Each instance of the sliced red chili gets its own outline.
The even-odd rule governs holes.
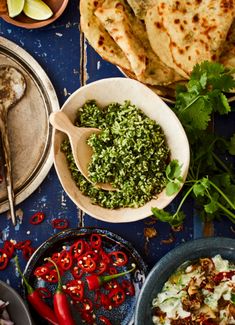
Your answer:
[[[61,253],[57,252],[55,254],[54,252],[51,258],[55,263],[58,263]],[[51,265],[53,264],[49,262]],[[53,267],[54,269],[54,266]]]
[[[68,225],[68,220],[66,219],[60,218],[56,218],[58,219],[54,219],[53,218],[52,223],[53,228],[58,229],[64,229],[68,228],[69,224]]]
[[[107,265],[106,263],[102,261],[98,261],[97,263],[96,261],[96,274],[99,275],[103,274],[107,269]]]
[[[26,241],[21,241],[15,244],[15,248],[19,250],[23,250],[26,246],[30,246],[31,244],[31,240],[24,240]]]
[[[91,273],[92,272],[96,269],[96,263],[91,257],[84,255],[78,259],[78,266],[85,272]]]
[[[49,274],[50,270],[47,266],[43,265],[38,267],[34,270],[34,274],[35,276],[40,278],[46,276],[44,275]]]
[[[87,323],[85,324],[93,325],[95,321],[95,315],[92,314],[88,311],[89,312],[85,311],[80,314],[80,315],[83,321]]]
[[[85,250],[84,240],[83,242],[83,240],[79,240],[73,244],[70,248],[70,250],[71,256],[76,258],[82,255],[82,254]]]
[[[124,290],[119,286],[116,288],[112,289],[108,295],[109,300],[110,299],[112,306],[116,307],[122,304],[125,300],[126,296]]]
[[[92,312],[94,308],[93,309],[93,304],[91,300],[87,298],[83,298],[83,300],[79,302],[78,309],[81,311],[88,311]]]
[[[117,274],[118,272],[118,270],[114,267],[109,267],[108,272],[110,275]]]
[[[99,251],[100,259],[108,265],[110,262],[110,256],[109,258],[108,254],[106,254],[104,250],[100,249],[102,250]]]
[[[83,273],[84,273],[82,269],[76,265],[72,267],[71,272],[75,280],[76,279],[80,279],[82,277]]]
[[[93,233],[90,238],[91,247],[95,249],[99,249],[100,248],[102,243],[101,236],[99,234]]]
[[[114,289],[117,289],[115,288],[119,287],[119,282],[118,284],[117,280],[113,279],[110,281],[106,282],[103,286],[106,290],[111,291]]]
[[[25,259],[28,260],[33,254],[35,250],[33,247],[29,246],[25,246],[22,250],[22,254]]]
[[[67,282],[64,289],[65,291],[73,300],[78,301],[82,301],[84,294],[84,284],[79,280],[72,280],[68,282]]]
[[[8,240],[7,239],[4,243],[3,249],[4,249],[9,259],[11,259],[13,255],[15,250],[15,246],[14,243]]]
[[[135,294],[135,288],[132,282],[124,279],[121,284],[121,285],[124,290],[126,295],[130,296],[134,296]]]
[[[6,266],[7,268],[9,262],[9,258],[8,258],[7,254],[4,249],[0,249],[0,270],[2,270],[6,269]]]
[[[115,266],[123,266],[127,264],[128,260],[127,255],[122,251],[116,251],[112,252],[108,254],[112,261],[114,261],[111,263]]]
[[[30,220],[30,224],[35,225],[37,225],[43,222],[45,218],[45,214],[42,212],[37,212],[31,216]]]
[[[59,258],[57,263],[59,267],[61,267],[64,271],[65,269],[65,271],[70,269],[72,265],[72,259],[71,255],[69,251],[63,250],[60,254]]]
[[[39,294],[42,299],[44,299],[51,298],[52,296],[52,295],[48,288],[44,287],[38,287],[36,290]]]
[[[100,318],[98,319],[102,322],[104,323],[102,324],[108,325],[112,325],[112,324],[108,318],[102,315],[98,317]]]
[[[43,280],[50,283],[57,283],[58,281],[58,275],[56,270],[54,269],[52,270],[50,270],[49,273],[44,276],[42,276]]]
[[[102,305],[105,309],[109,310],[112,306],[110,299],[106,294],[102,293],[100,295],[100,301],[101,307]]]
[[[97,261],[99,257],[99,255],[94,251],[90,250],[86,252],[83,256],[86,256],[93,259],[95,261]]]

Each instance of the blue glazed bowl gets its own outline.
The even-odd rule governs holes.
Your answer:
[[[139,295],[135,312],[135,325],[152,325],[152,301],[162,289],[163,285],[179,266],[185,262],[203,257],[212,257],[219,254],[225,259],[227,259],[235,263],[235,239],[224,238],[220,237],[212,237],[210,238],[202,238],[182,244],[165,255],[153,268],[148,275],[146,279]]]

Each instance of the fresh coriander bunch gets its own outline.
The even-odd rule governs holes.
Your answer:
[[[180,120],[186,131],[189,140],[191,151],[191,161],[188,176],[184,188],[184,193],[181,201],[175,213],[172,214],[164,210],[160,210],[156,208],[152,208],[153,214],[160,220],[168,223],[173,226],[177,226],[183,223],[185,215],[182,209],[183,204],[190,195],[195,199],[195,206],[198,211],[200,217],[205,221],[216,219],[226,216],[235,224],[235,176],[234,165],[228,162],[228,157],[235,154],[235,133],[228,139],[220,135],[216,134],[211,123],[215,114],[223,115],[227,115],[231,114],[231,108],[226,94],[235,87],[235,81],[232,74],[234,71],[226,69],[222,64],[205,61],[199,65],[198,63],[193,70],[189,81],[186,85],[178,87],[176,97],[176,103],[173,109]],[[180,181],[179,174],[179,165],[176,161],[171,178],[173,183]],[[171,194],[174,190],[172,187]]]

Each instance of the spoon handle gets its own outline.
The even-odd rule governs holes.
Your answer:
[[[1,134],[2,140],[3,150],[5,161],[5,179],[8,197],[12,222],[15,227],[16,224],[16,220],[14,208],[14,195],[12,177],[12,168],[11,163],[10,148],[8,135],[7,122],[7,114],[4,108],[2,107],[1,106],[0,127]]]
[[[78,130],[80,129],[75,126],[74,125],[68,117],[63,111],[58,111],[50,114],[50,123],[57,129],[65,133],[69,136],[73,135],[74,134],[79,135],[80,131]]]

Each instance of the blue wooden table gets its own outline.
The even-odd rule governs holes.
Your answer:
[[[18,241],[28,239],[32,240],[32,246],[37,247],[43,242],[58,231],[52,228],[51,220],[57,217],[67,218],[71,227],[92,226],[105,228],[118,234],[133,244],[150,268],[167,252],[180,243],[207,235],[214,235],[230,237],[235,237],[232,225],[227,218],[208,226],[201,223],[194,210],[194,203],[188,201],[184,207],[187,217],[182,231],[173,233],[169,226],[160,222],[153,223],[153,219],[149,218],[137,222],[121,224],[114,224],[102,222],[82,213],[67,196],[59,182],[53,166],[47,176],[37,190],[15,208],[22,210],[23,216],[22,223],[18,223],[16,227],[12,226],[11,221],[7,219],[7,213],[0,214],[0,248],[5,239],[14,239]],[[61,106],[68,97],[72,93],[82,85],[99,79],[123,75],[116,67],[102,60],[86,42],[79,29],[79,5],[77,0],[70,0],[68,7],[61,18],[51,25],[35,30],[28,30],[15,27],[0,19],[0,35],[16,43],[30,53],[38,62],[46,72],[55,88]],[[0,272],[0,279],[6,282],[16,289],[21,293],[21,282],[16,273],[13,262],[12,261],[6,270]],[[29,218],[37,211],[43,211],[47,218],[41,225],[35,226],[30,225]],[[145,237],[146,229],[154,227],[158,234],[153,238]],[[217,126],[224,133],[224,120],[220,119]],[[175,209],[177,202],[176,198],[170,206],[171,211]],[[235,114],[229,121],[231,128],[234,124]],[[20,257],[20,262],[23,268],[27,261]],[[169,237],[174,240],[168,241]]]

